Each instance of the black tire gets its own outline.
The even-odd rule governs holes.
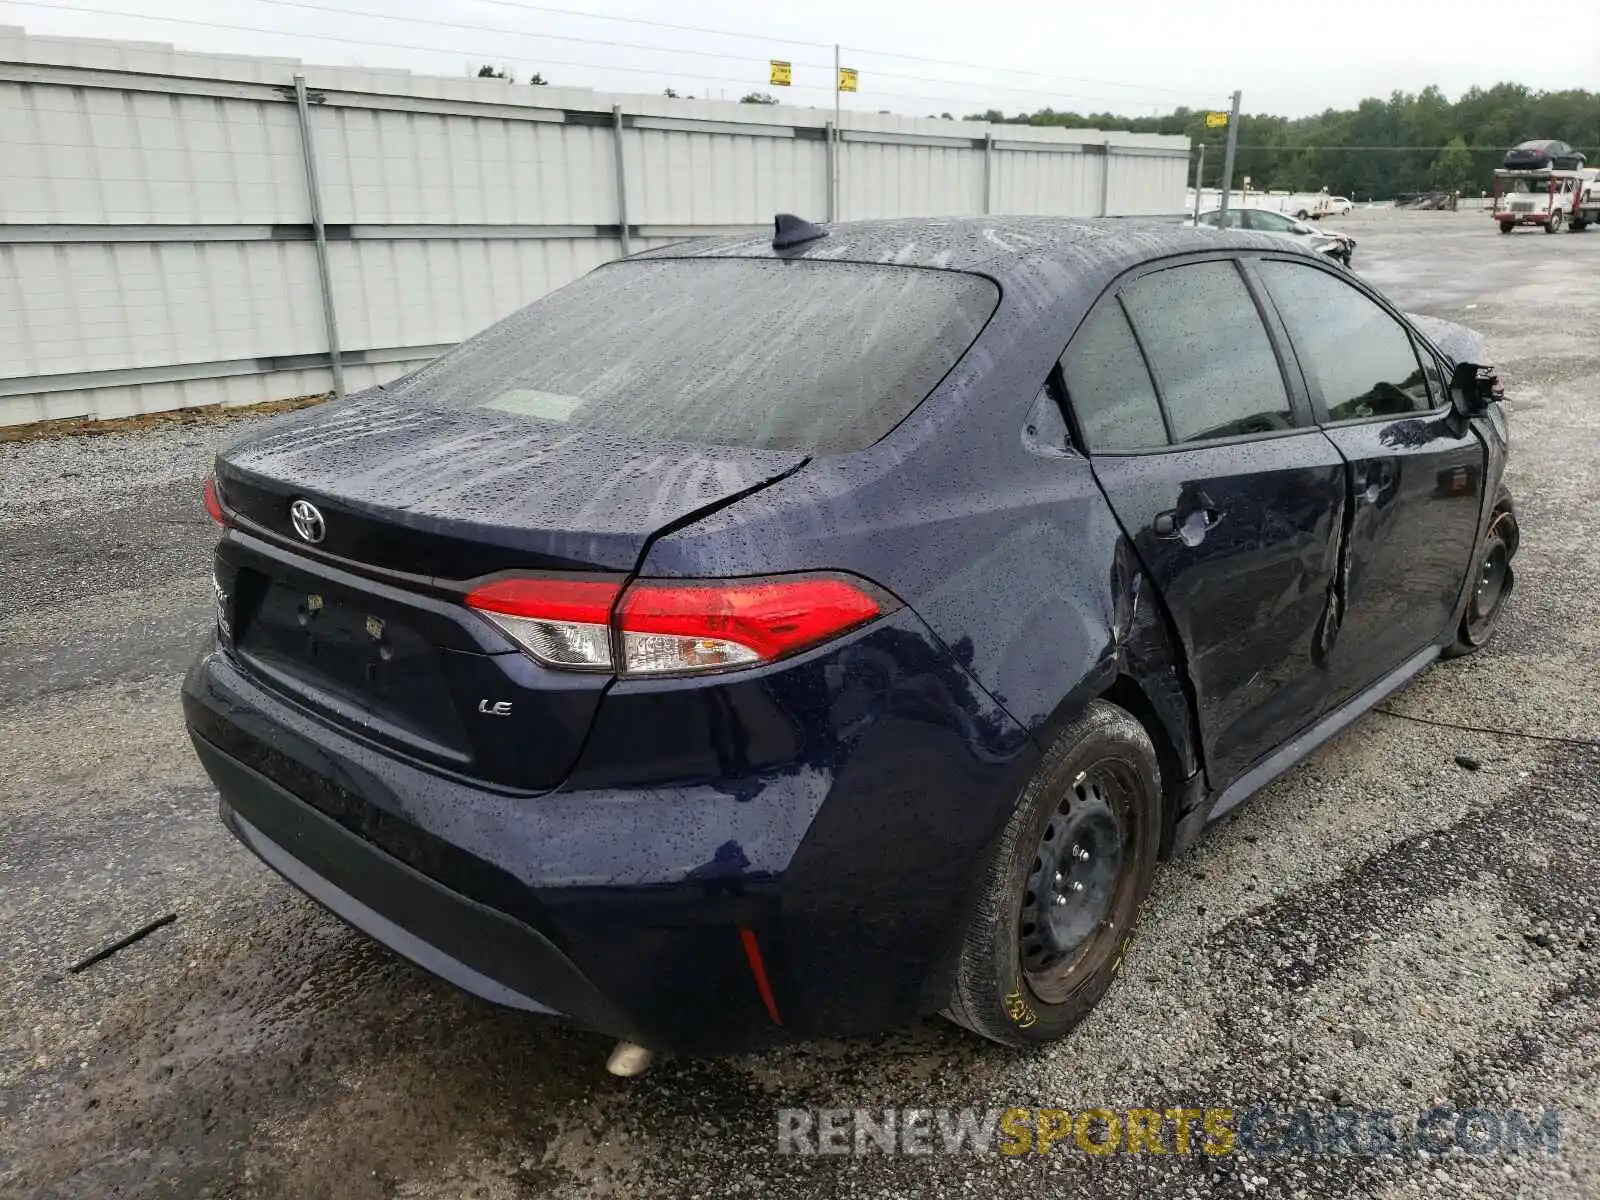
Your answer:
[[[1493,639],[1503,615],[1505,604],[1514,589],[1515,579],[1512,563],[1520,538],[1507,490],[1502,489],[1492,514],[1482,550],[1474,569],[1474,590],[1457,631],[1456,638],[1442,653],[1445,658],[1455,658],[1474,653]]]
[[[1561,225],[1561,215],[1558,209],[1544,225],[1544,232],[1548,234],[1553,234],[1559,232]]]
[[[1306,210],[1301,209],[1294,214],[1297,220],[1305,220],[1309,218],[1309,214]]]
[[[1570,218],[1568,224],[1568,228],[1569,232],[1582,232],[1588,227],[1589,221],[1575,218]]]
[[[1499,224],[1500,233],[1507,234],[1511,233],[1514,227],[1514,223],[1509,221],[1501,221]]]
[[[1158,854],[1161,825],[1161,780],[1157,756],[1145,729],[1123,709],[1098,700],[1053,742],[1034,776],[1020,796],[989,863],[961,951],[955,985],[945,1016],[986,1038],[1016,1048],[1038,1047],[1062,1037],[1086,1016],[1114,981],[1151,885]],[[1070,943],[1071,948],[1048,944],[1053,937]]]

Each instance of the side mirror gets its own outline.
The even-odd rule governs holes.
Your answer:
[[[1492,367],[1469,363],[1458,363],[1452,375],[1450,389],[1452,405],[1455,411],[1463,417],[1475,417],[1484,415],[1491,404],[1503,399],[1503,390],[1499,380]]]

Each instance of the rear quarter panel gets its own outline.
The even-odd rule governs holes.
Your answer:
[[[1023,403],[1006,445],[966,446],[965,457],[938,456],[930,467],[914,454],[880,466],[853,456],[815,461],[783,482],[655,543],[644,561],[646,575],[743,575],[825,568],[846,569],[883,585],[916,611],[964,670],[1041,744],[1123,676],[1140,687],[1167,737],[1172,768],[1185,779],[1198,767],[1185,675],[1155,589],[1143,572],[1083,457],[1070,451],[1048,456],[1023,447]]]
[[[1098,256],[1093,245],[1017,263],[1006,277],[998,310],[970,350],[920,407],[878,444],[855,454],[816,458],[789,477],[653,542],[640,565],[645,576],[744,575],[827,568],[851,570],[888,588],[915,610],[965,670],[1042,746],[1091,699],[1117,686],[1164,738],[1163,767],[1185,780],[1199,768],[1186,673],[1155,588],[1143,574],[1084,458],[1068,448],[1050,452],[1024,440],[1025,418],[1069,339],[1103,289],[1130,266],[1167,255],[1170,230],[1117,227],[1134,249],[1118,260]],[[1240,233],[1232,242],[1277,247],[1275,239]],[[996,811],[1009,813],[1014,796],[996,797]]]

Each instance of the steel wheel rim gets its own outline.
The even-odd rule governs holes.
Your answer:
[[[1072,989],[1074,972],[1091,956],[1097,942],[1117,936],[1117,903],[1126,885],[1124,866],[1131,852],[1128,815],[1136,784],[1126,766],[1106,761],[1080,774],[1051,814],[1035,848],[1022,899],[1018,937],[1019,960],[1024,977],[1033,993],[1045,1003],[1060,1003]]]
[[[1481,565],[1473,599],[1474,629],[1480,629],[1490,621],[1498,611],[1504,599],[1509,572],[1509,552],[1504,542],[1497,539],[1490,548]]]

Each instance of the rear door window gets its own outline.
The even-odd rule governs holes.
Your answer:
[[[1208,261],[1164,269],[1138,278],[1120,293],[1165,408],[1175,444],[1264,433],[1293,428],[1295,423],[1279,363],[1253,299],[1234,262]]]
[[[1346,281],[1309,265],[1267,259],[1258,264],[1258,272],[1283,320],[1308,384],[1320,393],[1330,422],[1427,412],[1433,407],[1433,398],[1409,332],[1387,312]]]
[[[998,288],[986,278],[961,272],[842,262],[707,257],[628,261],[604,267],[533,303],[389,388],[398,399],[459,409],[484,408],[535,420],[622,435],[809,452],[840,452],[863,448],[882,437],[918,405],[968,349],[998,304]]]
[[[1079,329],[1061,361],[1068,397],[1089,451],[1099,453],[1122,453],[1166,446],[1169,438],[1145,363],[1117,298],[1109,297],[1102,301]]]

